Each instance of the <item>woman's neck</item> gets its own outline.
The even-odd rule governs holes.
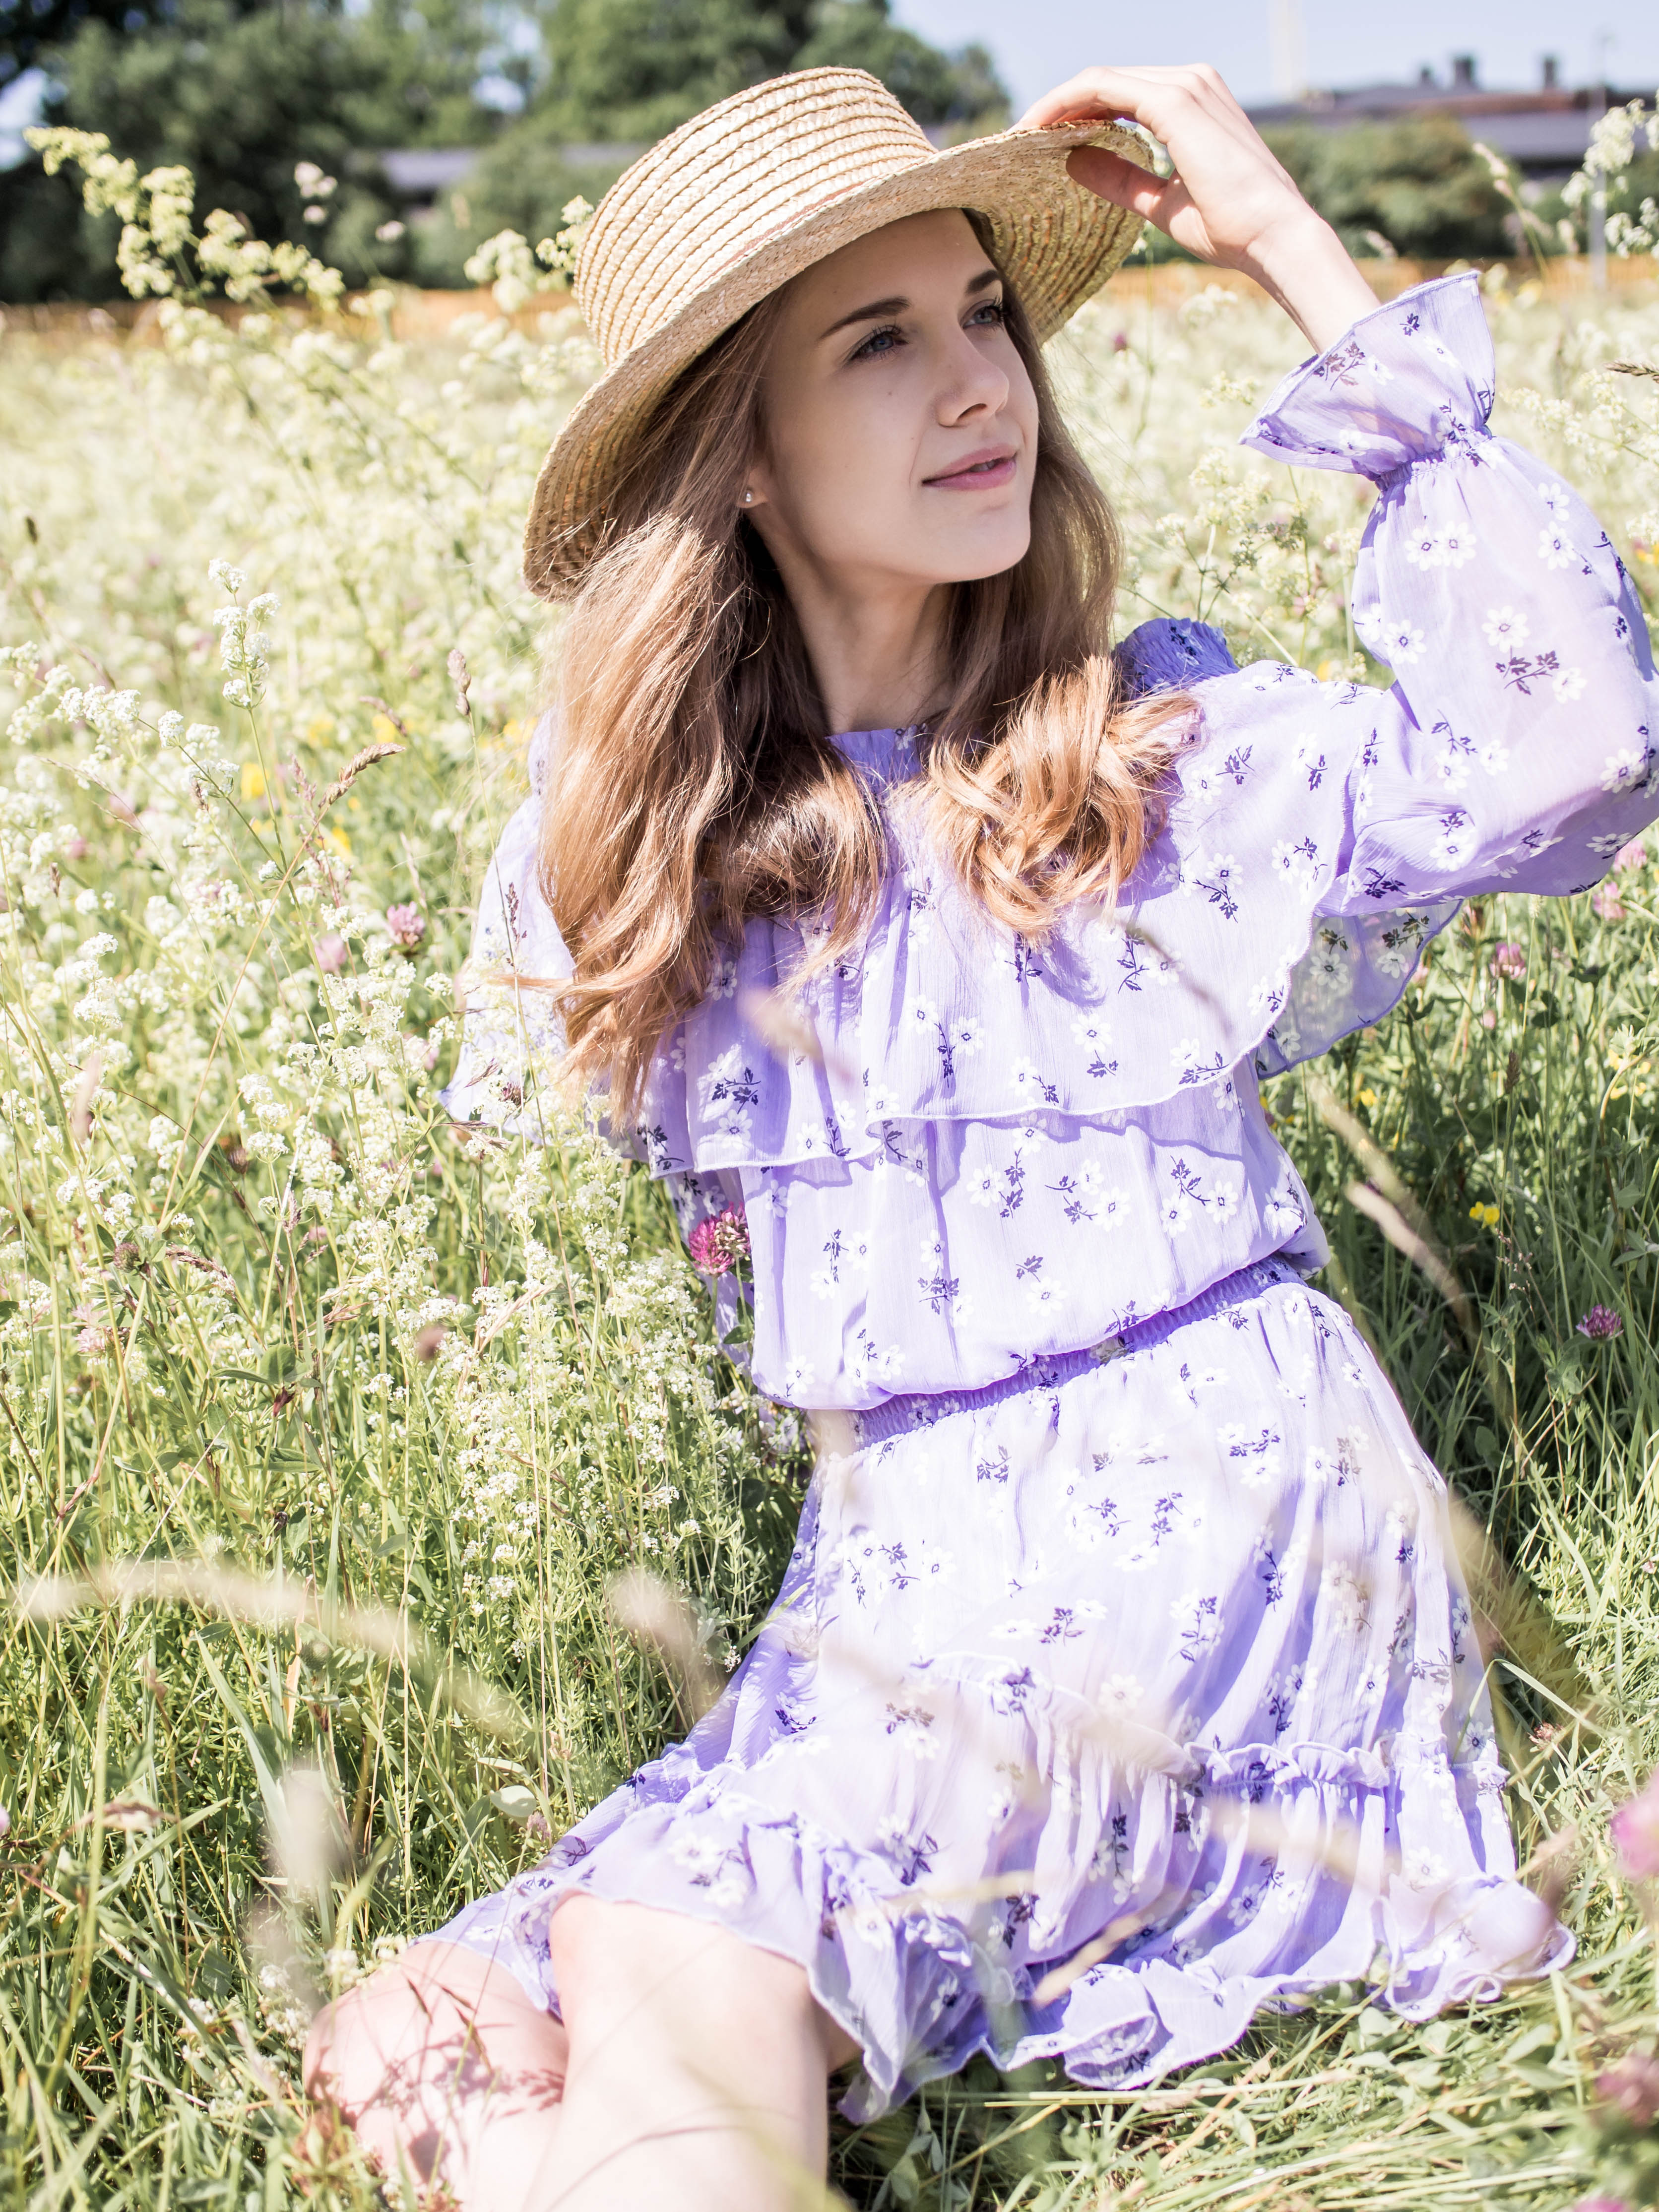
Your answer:
[[[925,718],[940,705],[943,632],[948,587],[934,585],[894,589],[890,578],[864,592],[810,573],[793,575],[786,566],[783,578],[799,620],[827,716],[827,733],[911,725]]]

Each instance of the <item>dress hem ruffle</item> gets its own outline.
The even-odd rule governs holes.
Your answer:
[[[1112,2091],[1139,2089],[1231,2046],[1263,2009],[1294,2009],[1340,1982],[1370,1983],[1382,2003],[1407,2020],[1422,2020],[1565,1966],[1576,1946],[1541,1900],[1506,1873],[1480,1874],[1414,1887],[1395,1860],[1363,1925],[1342,1927],[1347,1942],[1275,1972],[1269,1948],[1253,1972],[1180,1959],[1180,1936],[1166,1926],[1133,1962],[1109,1954],[1042,2008],[1032,1998],[1045,1975],[1072,1962],[1101,1932],[1073,1923],[1062,1946],[1013,1968],[998,1960],[957,1921],[933,1909],[924,1884],[907,1893],[884,1858],[776,1813],[728,1782],[703,1803],[641,1804],[569,1864],[521,1877],[507,1924],[473,1905],[428,1939],[455,1942],[514,1972],[532,2001],[559,2014],[544,1943],[512,1923],[539,1917],[543,1927],[566,1897],[580,1893],[677,1912],[720,1927],[803,1967],[814,1999],[860,2047],[863,2066],[839,2106],[855,2123],[871,2122],[922,2086],[983,2055],[1006,2072],[1037,2059],[1054,2059],[1081,2085]],[[1240,1747],[1202,1763],[1212,1788],[1237,1799],[1243,1841],[1250,1812],[1267,1804],[1269,1826],[1367,1836],[1378,1822],[1391,1830],[1401,1787],[1452,1789],[1460,1799],[1498,1802],[1503,1778],[1487,1761],[1455,1768],[1428,1760],[1408,1777],[1330,1745]],[[1260,1851],[1231,1854],[1228,1885],[1182,1900],[1182,1927],[1207,1943],[1221,1922],[1260,1923],[1270,1899]],[[740,1863],[752,1876],[760,1925],[747,1925],[721,1890],[720,1867]],[[871,2017],[897,1990],[909,2000],[884,2024]],[[927,2012],[933,2040],[917,2047],[915,2014]],[[708,1829],[702,1873],[692,1873],[699,1829]],[[1274,1919],[1294,1933],[1295,1903],[1280,1905]],[[1176,1784],[1170,1808],[1188,1801]],[[1384,1783],[1357,1778],[1369,1766]]]

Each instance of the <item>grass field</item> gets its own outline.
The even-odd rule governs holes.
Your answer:
[[[0,1499],[15,1598],[0,1618],[0,2191],[17,2206],[367,2204],[350,2148],[306,2136],[296,2046],[314,2002],[515,1869],[679,1724],[687,1669],[734,1663],[780,1571],[805,1468],[714,1351],[707,1304],[656,1190],[571,1130],[547,1150],[453,1131],[435,1100],[453,1052],[453,991],[491,838],[518,798],[548,637],[517,580],[518,531],[548,431],[594,366],[574,319],[485,316],[406,345],[373,298],[331,319],[166,309],[164,332],[0,336],[0,631],[12,733],[0,772]],[[835,2147],[837,2184],[865,2207],[1552,2207],[1659,2197],[1659,2028],[1650,1898],[1620,1870],[1607,1823],[1659,1760],[1659,1189],[1651,1129],[1659,1089],[1659,844],[1592,900],[1485,902],[1445,938],[1393,1022],[1276,1088],[1272,1103],[1339,1255],[1326,1280],[1364,1320],[1419,1429],[1492,1542],[1493,1678],[1504,1702],[1521,1850],[1580,1937],[1572,1968],[1499,2004],[1403,2030],[1352,1987],[1257,2030],[1224,2063],[1132,2099],[978,2070]],[[1061,377],[1133,549],[1121,617],[1194,612],[1225,626],[1236,651],[1384,680],[1356,651],[1343,596],[1370,494],[1346,478],[1290,477],[1237,451],[1237,432],[1299,349],[1278,312],[1215,289],[1154,297],[1126,276],[1055,349]],[[1493,289],[1505,428],[1545,451],[1589,496],[1659,613],[1659,378],[1608,368],[1659,362],[1659,289],[1576,295]],[[695,1654],[672,1674],[618,1626],[606,1589],[641,1568],[687,1594]],[[1422,1222],[1468,1295],[1463,1318],[1377,1225],[1375,1193]]]

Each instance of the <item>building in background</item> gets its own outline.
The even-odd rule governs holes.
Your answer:
[[[1409,118],[1443,117],[1461,122],[1469,137],[1490,146],[1529,185],[1540,188],[1563,180],[1582,164],[1595,120],[1607,108],[1639,95],[1603,85],[1571,88],[1560,83],[1559,64],[1553,56],[1542,60],[1540,85],[1529,91],[1490,90],[1480,84],[1476,56],[1455,56],[1449,82],[1425,67],[1414,82],[1378,83],[1347,88],[1316,90],[1249,108],[1250,119],[1263,131],[1302,128],[1336,132],[1360,124],[1397,122]]]

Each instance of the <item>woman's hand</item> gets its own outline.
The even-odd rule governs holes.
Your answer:
[[[1162,179],[1106,149],[1085,147],[1072,152],[1067,167],[1073,177],[1103,198],[1146,217],[1200,260],[1241,270],[1264,287],[1322,351],[1378,301],[1329,226],[1315,213],[1249,122],[1214,68],[1197,64],[1182,67],[1089,68],[1042,97],[1021,118],[1021,128],[1039,128],[1072,120],[1127,118],[1144,125],[1168,150],[1176,173]]]

